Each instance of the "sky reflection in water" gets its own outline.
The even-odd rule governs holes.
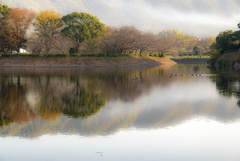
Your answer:
[[[137,69],[133,68],[89,69],[73,70],[75,69],[50,70],[44,69],[22,70],[5,69],[0,71],[1,100],[0,109],[1,118],[0,137],[0,160],[108,160],[216,160],[240,160],[238,152],[240,139],[239,132],[239,126],[240,110],[238,106],[239,94],[239,79],[238,72],[232,70],[228,71],[212,69],[208,69],[206,65],[176,65],[174,66],[163,66],[151,68],[143,68]],[[190,76],[195,73],[203,76]],[[170,74],[178,75],[170,78]]]

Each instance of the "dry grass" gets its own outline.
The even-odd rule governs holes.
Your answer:
[[[13,57],[9,58],[5,57],[1,57],[3,58],[0,58],[0,66],[88,66],[92,67],[97,66],[136,66],[164,64],[172,64],[176,63],[167,58],[153,57],[119,57],[115,58],[115,57],[111,58],[95,57],[75,57],[57,58],[59,57],[51,58],[43,58],[39,57],[33,58],[17,58]]]

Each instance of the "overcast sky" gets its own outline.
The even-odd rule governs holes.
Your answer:
[[[163,29],[177,29],[181,32],[188,33],[200,36],[211,35],[216,36],[220,31],[229,30],[229,29],[234,30],[238,30],[237,25],[240,19],[240,14],[220,15],[216,13],[203,12],[189,11],[182,11],[179,9],[165,5],[153,6],[147,3],[143,4],[140,3],[122,2],[110,0],[108,2],[112,7],[121,12],[124,13],[129,20],[118,24],[121,25],[133,25],[144,30],[148,30],[156,32]]]

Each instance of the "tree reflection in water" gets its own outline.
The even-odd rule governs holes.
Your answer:
[[[232,69],[221,69],[223,70],[216,69],[212,69],[212,73],[217,74],[219,75],[216,77],[211,77],[212,81],[216,83],[216,87],[220,94],[228,98],[230,98],[233,96],[237,98],[238,100],[237,104],[240,108],[240,78],[239,72]]]
[[[0,134],[14,134],[18,136],[25,136],[25,131],[29,132],[28,136],[37,136],[48,133],[78,133],[82,135],[101,135],[113,133],[117,131],[121,128],[126,128],[132,126],[146,128],[156,128],[176,125],[190,118],[195,114],[206,115],[206,110],[211,111],[210,115],[222,118],[211,105],[211,100],[206,104],[200,106],[195,102],[184,98],[180,106],[178,102],[173,102],[169,103],[159,97],[160,95],[167,100],[171,98],[175,91],[178,93],[183,88],[195,88],[194,85],[205,85],[198,80],[205,82],[210,82],[208,77],[194,77],[186,75],[194,72],[201,74],[205,73],[210,74],[209,69],[201,65],[196,66],[194,65],[176,65],[178,66],[168,67],[163,66],[151,68],[131,69],[124,69],[118,68],[99,70],[85,70],[79,72],[79,70],[55,70],[55,72],[48,70],[45,72],[37,74],[41,70],[33,71],[33,73],[26,74],[28,71],[22,73],[19,83],[17,77],[13,77],[13,85],[18,86],[22,86],[24,91],[23,97],[30,110],[40,119],[25,125],[18,125],[15,131],[11,131],[10,125],[1,130]],[[148,102],[144,102],[148,95],[151,95],[156,87],[161,90],[156,91],[157,96],[152,95],[152,102],[156,98],[163,102],[156,104],[152,104]],[[26,99],[29,94],[36,96],[30,100],[33,102],[29,104],[29,100]],[[11,77],[5,78],[5,82],[1,78],[0,83],[7,82],[11,82]],[[170,78],[170,74],[183,75],[187,76],[178,76]],[[224,116],[222,117],[226,120],[232,118]],[[8,118],[7,114],[1,118]],[[109,107],[109,102],[114,104]],[[173,90],[171,85],[175,85]],[[185,91],[192,91],[187,89]]]
[[[103,96],[98,94],[91,93],[90,91],[86,91],[85,89],[81,90],[78,89],[71,94],[69,94],[62,98],[63,102],[63,106],[62,109],[63,113],[74,118],[80,118],[78,117],[85,118],[92,115],[97,113],[100,109],[101,107],[105,105],[106,99],[107,98]]]
[[[24,87],[20,84],[20,78],[18,75],[17,79],[17,83],[15,84],[13,83],[13,79],[12,75],[10,78],[3,76],[2,79],[0,93],[0,112],[1,116],[0,120],[1,122],[1,126],[7,125],[8,124],[12,122],[22,123],[23,122],[27,122],[31,120],[35,120],[36,119],[36,115],[33,110],[29,107],[29,105],[26,101],[25,97],[26,91]]]

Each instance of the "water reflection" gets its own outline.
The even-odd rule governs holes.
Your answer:
[[[0,82],[1,86],[0,91],[0,136],[10,136],[35,137],[47,134],[55,134],[60,133],[64,134],[95,135],[107,135],[117,132],[121,129],[134,128],[142,129],[161,128],[165,128],[178,125],[195,117],[203,117],[226,123],[239,120],[240,116],[240,111],[236,103],[240,97],[239,93],[240,91],[238,78],[232,70],[230,76],[228,71],[224,72],[210,69],[205,65],[176,65],[174,66],[162,66],[151,68],[131,68],[65,69],[2,69],[0,72]],[[171,73],[175,76],[170,77]],[[193,72],[196,76],[192,76]]]
[[[228,98],[234,97],[240,100],[240,77],[239,71],[235,71],[234,69],[224,69],[222,70],[214,68],[214,69],[211,70],[213,74],[214,73],[218,73],[219,76],[217,77],[213,77],[211,78],[214,83],[216,83],[216,87],[220,95],[222,95]],[[238,106],[239,104],[240,101],[238,101]]]

